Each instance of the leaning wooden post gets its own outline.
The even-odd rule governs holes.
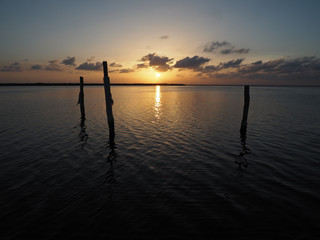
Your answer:
[[[83,81],[83,77],[80,77],[80,90],[78,100],[78,104],[80,104],[81,119],[82,121],[85,120],[85,114],[84,99],[84,93],[83,88],[84,84]]]
[[[103,63],[104,79],[103,77],[104,83],[105,96],[106,106],[106,111],[108,120],[109,132],[109,142],[111,149],[114,145],[115,132],[114,129],[114,120],[113,116],[112,107],[113,102],[110,90],[110,80],[108,76],[108,68],[107,63],[105,60]]]
[[[249,108],[250,98],[249,91],[249,87],[250,86],[246,85],[244,87],[244,103],[243,114],[242,119],[240,132],[245,134],[246,133],[247,125],[247,121]]]

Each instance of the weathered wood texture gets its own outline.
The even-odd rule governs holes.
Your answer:
[[[244,103],[243,114],[242,118],[241,127],[240,131],[243,132],[245,132],[247,127],[247,123],[249,107],[250,101],[249,86],[247,85],[245,86],[244,87]]]
[[[103,77],[104,83],[105,96],[106,106],[106,111],[108,120],[109,132],[109,143],[111,147],[114,145],[115,132],[114,127],[114,120],[112,108],[113,102],[111,93],[110,88],[110,80],[108,74],[108,68],[107,63],[105,60],[103,63],[104,79]]]
[[[81,119],[84,120],[85,120],[85,111],[84,100],[84,96],[83,85],[84,87],[83,77],[80,77],[80,90],[78,100],[78,104],[80,104]]]

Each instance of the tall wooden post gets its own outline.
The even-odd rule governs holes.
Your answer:
[[[247,159],[245,157],[246,154],[250,153],[249,147],[248,149],[246,146],[246,141],[247,135],[246,137],[247,127],[247,122],[249,107],[250,99],[249,90],[249,86],[247,85],[245,86],[244,87],[244,103],[243,114],[241,123],[240,134],[242,149],[239,155],[240,156],[240,160],[235,162],[239,165],[239,168],[243,167],[242,166],[246,168],[248,165]]]
[[[249,108],[250,98],[249,91],[249,87],[250,86],[246,85],[244,87],[244,103],[243,114],[242,119],[240,132],[243,133],[247,132],[246,131],[247,125],[247,121]]]
[[[113,102],[110,90],[110,80],[108,76],[108,68],[107,63],[105,60],[103,63],[104,79],[103,77],[104,83],[105,96],[106,106],[106,111],[108,120],[109,132],[109,143],[111,148],[113,148],[114,144],[115,133],[114,126],[114,120],[113,116],[112,107]]]
[[[83,88],[84,84],[83,81],[83,77],[80,77],[80,90],[78,100],[78,104],[80,104],[81,119],[82,121],[85,120],[85,114],[84,99],[84,93]]]

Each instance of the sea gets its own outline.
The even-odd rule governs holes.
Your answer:
[[[320,87],[250,86],[250,100],[246,130],[240,132],[244,109],[244,86],[167,86],[111,86],[115,127],[115,146],[110,146],[108,124],[103,86],[84,86],[85,119],[81,120],[80,109],[78,102],[79,86],[0,86],[0,239],[141,239],[256,239],[320,239]]]

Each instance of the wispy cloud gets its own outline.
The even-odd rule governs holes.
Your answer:
[[[224,55],[236,53],[237,54],[244,54],[249,53],[250,49],[246,48],[238,48],[240,49],[233,47],[225,49],[224,49],[219,52]]]
[[[169,36],[167,35],[163,35],[159,38],[163,40],[165,39],[169,39]]]
[[[120,64],[116,64],[118,63],[114,62],[110,64],[109,63],[109,67],[122,67],[122,65]]]
[[[112,69],[108,70],[110,74],[111,73],[117,72],[120,73],[131,73],[136,71],[136,69],[134,66],[133,68],[129,68],[117,69]]]
[[[61,65],[60,65],[58,60],[52,60],[47,62],[49,62],[49,63],[45,68],[45,70],[52,71],[56,71],[60,72],[64,70],[63,69]]]
[[[140,63],[142,64],[137,64],[136,67],[138,69],[147,68],[150,66],[146,63]]]
[[[229,42],[225,41],[222,42],[218,41],[214,41],[206,44],[204,50],[203,48],[203,52],[213,52],[217,49],[222,47],[231,46],[231,44]]]
[[[207,43],[204,48],[203,51],[204,52],[212,53],[217,51],[220,50],[219,52],[224,55],[231,54],[244,54],[249,53],[250,49],[248,48],[237,48],[230,43],[231,42],[223,41],[224,42],[216,41],[212,41],[214,42]]]
[[[22,69],[19,62],[16,62],[9,65],[6,65],[1,68],[0,69],[1,72],[18,72],[22,71]]]
[[[89,62],[92,62],[95,58],[95,56],[93,56],[89,58],[85,61]]]
[[[120,68],[119,73],[130,73],[136,71],[134,69],[128,68],[126,69],[121,69]]]

